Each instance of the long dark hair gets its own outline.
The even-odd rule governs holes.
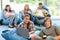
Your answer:
[[[30,27],[29,29],[30,25],[30,22],[28,22],[27,24],[27,28],[30,32]],[[24,18],[25,17],[27,17],[25,16],[30,17],[30,15],[29,14],[25,14]]]
[[[30,32],[30,27],[29,29],[30,25],[30,22],[28,22],[27,24],[27,28]]]
[[[7,10],[8,12],[7,7],[11,7],[9,6],[11,5],[6,5],[5,10],[6,12]],[[11,12],[11,8],[9,10],[10,13]]]

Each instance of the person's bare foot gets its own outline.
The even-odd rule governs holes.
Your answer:
[[[16,26],[18,25],[14,24],[15,27],[18,27]]]
[[[9,24],[8,28],[9,26],[9,28],[13,28],[13,26]]]

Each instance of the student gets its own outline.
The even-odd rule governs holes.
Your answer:
[[[44,10],[42,6],[44,5],[41,3],[39,3],[39,5],[34,14],[36,16],[43,17],[47,16],[47,12],[48,13],[45,9]]]
[[[44,9],[43,8],[42,6],[44,5],[41,3],[39,3],[38,7],[35,11],[34,14],[35,22],[34,20],[35,24],[36,24],[40,25],[41,23],[40,19],[41,20],[45,20],[44,19],[47,15],[48,12]]]
[[[10,7],[10,5],[6,5],[4,12],[4,18],[8,20],[9,21],[9,25],[10,29],[12,26],[13,28],[12,23],[14,20],[14,26],[17,26],[17,14],[16,16],[15,12],[12,11]]]
[[[30,17],[27,13],[24,17],[23,23],[22,21],[18,26],[18,27],[21,26],[22,27],[23,26],[27,28],[28,29],[30,30],[28,31],[34,31],[34,24],[31,20],[30,22]]]
[[[41,31],[40,36],[33,36],[32,40],[34,40],[34,38],[38,38],[42,40],[45,39],[46,40],[60,40],[60,31],[57,27],[52,25],[51,20],[51,19],[47,17],[46,19],[45,17],[44,24],[46,28]],[[44,37],[45,37],[46,38],[44,38]]]
[[[30,9],[28,4],[25,4],[24,9],[22,11],[22,16],[24,19],[25,14],[29,14],[30,16],[30,20],[33,21],[33,18],[31,9]]]
[[[29,30],[29,34],[30,34],[35,32],[34,25],[34,24],[31,20],[30,22],[30,17],[27,13],[24,17],[23,23],[22,21],[18,26],[19,27],[25,27]]]
[[[29,34],[32,39],[32,35],[33,36],[38,34],[33,33],[35,32],[34,24],[31,20],[30,22],[30,17],[27,13],[24,17],[23,23],[22,21],[18,26],[19,27],[24,27],[28,29],[29,30]]]

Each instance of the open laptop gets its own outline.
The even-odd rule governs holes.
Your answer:
[[[24,37],[25,38],[29,38],[29,33],[28,29],[27,29],[23,27],[17,27],[16,29],[16,33],[20,36]]]

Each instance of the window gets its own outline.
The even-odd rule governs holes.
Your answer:
[[[2,9],[2,0],[0,0],[0,12]]]
[[[47,0],[47,5],[51,11],[53,16],[60,16],[60,11],[59,13],[60,9],[60,0]]]
[[[47,5],[50,11],[51,11],[51,15],[54,16],[60,16],[60,0],[3,0],[3,4],[1,5],[0,6],[1,6],[0,9],[5,7],[5,5],[10,4],[12,8],[13,9],[17,12],[18,12],[23,9],[24,5],[24,4],[28,3],[31,7],[32,8],[30,9],[35,9],[33,8],[32,7],[35,7],[36,8],[39,2],[41,2],[46,5]],[[1,4],[1,0],[0,0],[0,4]],[[12,2],[12,3],[11,4],[11,2]],[[22,6],[22,7],[21,8],[21,6]]]
[[[14,0],[10,0],[10,2],[14,2]]]

